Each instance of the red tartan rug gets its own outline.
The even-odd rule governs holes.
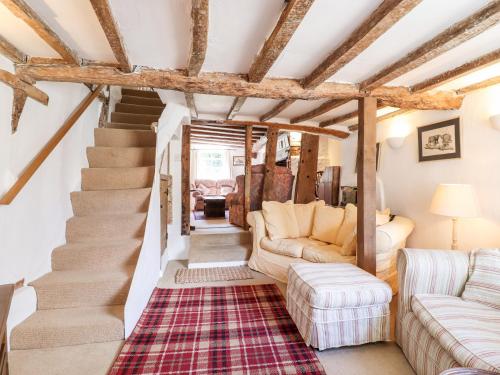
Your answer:
[[[294,323],[286,310],[284,300],[275,284],[261,285],[172,289],[155,289],[151,298],[140,320],[118,356],[109,374],[324,374],[324,371],[313,350],[305,345]]]

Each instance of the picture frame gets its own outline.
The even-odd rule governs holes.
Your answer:
[[[418,136],[418,142],[419,162],[438,160],[460,158],[461,154],[460,123],[459,118],[456,118],[448,120],[424,126],[417,128]]]
[[[245,157],[243,156],[233,156],[233,166],[244,166],[245,164]]]

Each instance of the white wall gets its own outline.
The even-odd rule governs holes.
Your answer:
[[[72,214],[69,192],[80,189],[80,169],[87,165],[84,147],[93,144],[93,129],[97,124],[101,104],[96,100],[85,112],[12,203],[7,206],[0,206],[0,284],[15,282],[23,278],[28,282],[50,271],[50,255],[53,249],[65,242],[65,222]],[[41,82],[35,85],[49,95],[49,105],[45,106],[28,98],[16,133],[11,136],[11,120],[12,88],[0,83],[0,194],[5,193],[23,169],[61,125],[71,112],[89,92],[85,85]],[[0,56],[0,69],[13,71],[12,63]]]
[[[476,247],[500,246],[500,132],[489,125],[489,117],[500,112],[499,100],[500,96],[500,85],[492,87],[472,93],[465,98],[462,108],[457,111],[419,111],[387,120],[379,124],[377,137],[380,142],[392,135],[409,134],[402,148],[393,151],[385,142],[382,146],[379,176],[384,183],[387,205],[395,213],[409,217],[416,222],[416,228],[408,242],[408,247],[431,248],[449,248],[451,240],[451,220],[445,217],[434,215],[429,212],[429,206],[434,190],[439,183],[465,183],[473,185],[479,197],[481,212],[481,218],[459,220],[459,248],[470,249]],[[462,147],[462,158],[418,163],[417,127],[422,126],[460,116]],[[342,143],[342,154],[343,162],[342,185],[356,185],[356,177],[354,170],[357,138],[353,136]]]

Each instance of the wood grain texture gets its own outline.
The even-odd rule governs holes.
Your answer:
[[[318,160],[319,142],[319,135],[303,134],[301,141],[301,147],[299,165],[296,179],[295,196],[295,203],[308,203],[314,201],[316,198],[316,176]]]
[[[104,86],[100,85],[93,92],[89,93],[73,111],[58,130],[44,146],[41,150],[27,166],[22,172],[14,184],[0,199],[0,205],[7,205],[11,203],[29,180],[68,132],[73,126],[88,107],[98,96]]]
[[[276,116],[287,108],[295,102],[295,100],[291,99],[286,99],[288,100],[284,100],[279,103],[269,111],[260,117],[261,122],[262,121],[266,121]]]
[[[189,76],[197,76],[199,73],[204,62],[206,53],[208,36],[209,16],[209,0],[192,0],[191,19],[192,17],[192,39],[191,48],[187,71]]]
[[[322,104],[316,108],[301,115],[295,117],[290,120],[291,123],[296,123],[310,119],[321,115],[350,102],[349,98],[344,100],[333,99],[326,102]]]
[[[24,0],[0,0],[13,14],[27,24],[52,48],[65,60],[76,64],[80,63],[79,59],[75,53],[62,40],[38,15]]]
[[[48,105],[49,98],[47,94],[42,91],[31,84],[26,82],[18,77],[18,75],[15,75],[7,71],[0,69],[0,82],[3,82],[8,85],[14,89],[22,90],[31,98],[45,105]]]
[[[304,89],[297,80],[289,79],[264,79],[258,83],[248,82],[243,75],[227,73],[201,73],[196,77],[187,76],[184,72],[176,70],[161,70],[146,68],[140,69],[132,73],[124,73],[115,68],[109,67],[62,65],[35,65],[21,64],[16,67],[18,72],[39,80],[62,82],[70,82],[137,87],[148,87],[214,95],[257,97],[275,99],[302,99],[306,100],[358,98],[368,96],[373,96],[395,106],[407,101],[407,106],[422,109],[456,109],[460,107],[463,98],[452,91],[442,91],[434,93],[422,93],[412,94],[408,88],[383,86],[369,91],[360,90],[357,85],[340,83],[326,82],[313,89]]]
[[[277,144],[279,129],[274,128],[270,127],[267,132],[266,152],[265,159],[265,171],[263,189],[263,201],[271,201],[275,200],[273,193],[273,185],[276,163]]]
[[[181,180],[182,204],[181,235],[190,235],[190,215],[191,211],[190,204],[190,160],[191,138],[191,129],[189,125],[182,126],[181,155]]]
[[[366,271],[375,274],[376,272],[376,159],[376,115],[377,105],[376,98],[364,98],[359,100],[359,110],[360,128],[358,134],[358,162],[357,181],[358,191],[357,214],[357,265]]]
[[[226,131],[222,131],[212,130],[214,131],[203,129],[204,130],[197,129],[194,127],[192,127],[191,132],[192,135],[218,136],[234,138],[243,140],[246,136],[245,133],[237,132]],[[259,139],[260,137],[256,135],[252,135],[252,139]]]
[[[246,97],[236,97],[233,102],[229,112],[228,113],[226,117],[229,120],[233,119],[237,114],[238,114],[246,100]]]
[[[13,98],[12,114],[11,123],[11,130],[12,134],[16,132],[18,127],[19,121],[23,110],[28,96],[27,96],[26,92],[20,89],[15,88]]]
[[[354,32],[303,80],[303,86],[306,88],[313,88],[326,80],[333,75],[367,48],[404,16],[410,12],[413,8],[419,4],[422,0],[385,0]]]
[[[252,148],[252,126],[248,126],[245,130],[245,166],[244,189],[244,229],[248,231],[249,226],[246,218],[251,206],[251,186]]]
[[[103,30],[116,59],[118,62],[121,69],[126,72],[132,72],[132,67],[127,56],[122,37],[112,13],[109,2],[108,0],[90,0],[91,3]]]
[[[234,126],[226,125],[218,126],[212,125],[208,126],[200,125],[195,125],[191,125],[192,130],[212,131],[228,133],[232,133],[244,135],[246,131],[246,126]],[[266,127],[253,127],[252,135],[257,136],[264,136],[266,133]]]
[[[491,27],[497,24],[500,20],[500,1],[496,0],[491,2],[480,10],[472,15],[456,23],[435,37],[420,46],[399,60],[388,66],[376,74],[361,83],[361,88],[369,90],[381,86],[414,69],[474,37]]]
[[[27,61],[27,56],[7,40],[0,35],[0,53],[10,60],[15,63],[22,63]]]
[[[195,94],[191,93],[187,92],[189,93],[184,93],[187,107],[189,108],[190,112],[192,118],[196,118],[198,117],[198,113],[195,102],[194,95]]]

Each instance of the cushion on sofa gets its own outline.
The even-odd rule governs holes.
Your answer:
[[[500,310],[476,302],[466,301],[459,297],[433,294],[417,294],[412,297],[411,304],[412,310],[422,324],[427,330],[440,344],[461,366],[478,368],[490,371],[500,371]]]
[[[260,244],[263,249],[277,254],[282,255],[298,258],[301,258],[303,254],[303,248],[306,246],[316,246],[327,245],[321,241],[313,240],[308,238],[282,239],[278,239],[272,240],[268,237],[263,237]]]
[[[268,235],[271,240],[290,238],[296,238],[300,237],[299,228],[294,210],[294,205],[290,203],[282,203],[274,201],[264,201],[262,204],[262,210]]]
[[[314,211],[314,218],[311,238],[328,243],[335,243],[338,231],[344,218],[344,209],[335,207],[325,206],[317,206]]]
[[[346,256],[356,256],[357,242],[357,229],[355,229],[344,241],[344,242],[341,248],[341,255]]]
[[[319,201],[315,201],[305,204],[294,204],[294,209],[298,224],[299,228],[300,237],[308,237],[312,235],[313,224],[314,220],[314,215],[316,207],[325,206],[325,201],[321,200]]]
[[[486,304],[495,308],[500,309],[500,249],[480,249],[471,254],[471,274],[469,279],[466,283],[462,298],[469,301],[473,301]]]
[[[391,212],[389,208],[387,208],[382,211],[377,210],[376,213],[376,226],[380,226],[386,224],[391,221]]]
[[[337,238],[332,242],[339,246],[343,246],[345,242],[352,239],[352,233],[356,232],[357,222],[357,207],[352,204],[347,204],[344,210],[345,212],[343,221],[338,231]]]
[[[311,262],[318,263],[350,263],[354,264],[356,261],[356,256],[343,256],[341,253],[341,247],[334,244],[322,246],[305,246],[302,254],[302,258]]]

